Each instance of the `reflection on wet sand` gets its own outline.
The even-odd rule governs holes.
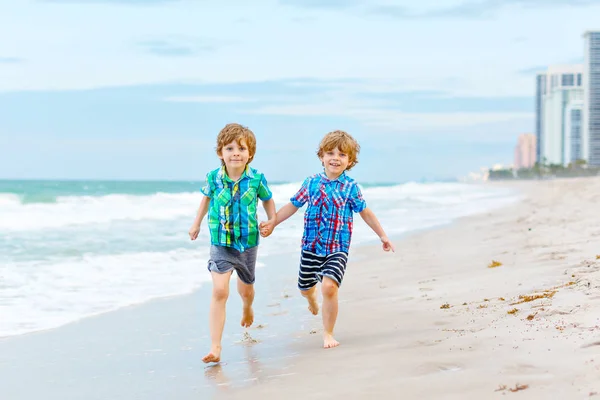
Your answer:
[[[226,387],[231,384],[230,380],[227,376],[223,370],[223,366],[226,363],[216,363],[218,364],[211,365],[205,368],[205,377],[217,387]]]
[[[246,330],[240,343],[243,347],[244,351],[243,359],[237,362],[230,364],[222,362],[209,366],[205,368],[205,376],[211,384],[222,390],[227,390],[234,386],[243,386],[254,383],[258,383],[264,379],[265,375],[263,371],[262,366],[254,346],[258,341],[251,338]]]
[[[288,308],[282,305],[279,292],[275,296],[277,301],[273,303],[274,299],[270,299],[267,307],[277,307],[276,312],[267,315],[266,320],[258,322],[253,326],[235,335],[236,340],[231,340],[231,335],[228,340],[235,345],[228,347],[225,361],[205,367],[205,386],[215,389],[218,393],[217,398],[223,395],[228,396],[235,391],[245,387],[261,384],[274,379],[289,375],[290,360],[298,355],[289,348],[290,339],[297,329],[295,327],[299,317]],[[272,330],[269,318],[275,315],[277,319],[276,330]],[[304,302],[297,306],[298,311],[305,311]],[[284,294],[284,298],[292,297]]]

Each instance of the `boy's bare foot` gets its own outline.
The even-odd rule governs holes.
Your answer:
[[[251,306],[249,307],[244,307],[243,310],[243,315],[241,321],[241,326],[246,328],[251,326],[254,320],[254,316],[252,307]]]
[[[333,335],[326,333],[323,334],[324,343],[323,347],[327,349],[328,348],[333,348],[339,346],[339,342],[333,337]]]
[[[308,308],[310,312],[314,315],[318,315],[319,310],[319,306],[317,298],[317,294],[316,291],[312,291],[314,292],[306,297],[308,301]]]
[[[221,348],[220,346],[218,347],[212,347],[210,351],[207,355],[203,357],[202,361],[205,363],[216,363],[220,362],[220,358]]]

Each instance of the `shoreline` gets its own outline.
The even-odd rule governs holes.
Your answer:
[[[77,324],[90,318],[95,318],[100,317],[105,314],[116,312],[130,308],[143,306],[152,302],[172,299],[183,296],[190,296],[200,290],[205,290],[205,286],[211,286],[210,277],[196,288],[183,292],[161,295],[157,297],[152,297],[121,305],[117,305],[112,308],[100,311],[93,312],[79,316],[66,322],[61,322],[57,324],[53,323],[49,326],[37,328],[30,328],[26,331],[17,333],[11,333],[0,337],[0,342],[13,338],[50,332],[57,329],[61,329],[72,324]],[[430,225],[397,233],[390,233],[388,236],[396,242],[419,233],[442,228],[454,224],[465,216],[458,216],[446,221],[437,222],[435,225]],[[351,250],[355,256],[360,256],[360,249],[364,247],[369,247],[379,243],[378,237],[369,231],[370,240],[362,238],[359,243],[355,237]],[[299,250],[296,249],[272,254],[268,254],[258,261],[268,265],[269,258],[291,255],[299,255]],[[490,206],[491,210],[501,209],[507,206],[495,204]],[[508,199],[509,205],[520,200]],[[478,183],[464,183],[468,185],[478,186]],[[488,211],[476,211],[474,215],[486,212]],[[266,240],[277,240],[276,236]],[[513,196],[518,195],[518,191],[514,191]],[[200,261],[199,266],[205,265]],[[357,223],[362,224],[362,221],[356,221]],[[298,271],[294,270],[292,276]],[[270,252],[263,248],[262,251]],[[491,186],[502,186],[500,185],[488,185]],[[358,219],[357,215],[354,219]],[[207,251],[207,248],[202,249]],[[262,266],[259,271],[263,269]]]
[[[316,332],[322,324],[306,313],[306,306],[296,289],[298,252],[268,255],[262,260],[267,268],[260,268],[256,286],[255,323],[248,331],[238,326],[241,315],[241,304],[232,278],[227,320],[223,340],[223,362],[215,367],[205,365],[200,361],[209,348],[207,317],[211,285],[205,284],[191,293],[166,296],[85,317],[57,327],[0,338],[0,372],[5,379],[4,392],[11,400],[27,400],[41,397],[51,399],[129,399],[144,394],[144,399],[162,399],[168,393],[176,391],[180,399],[195,398],[199,392],[211,397],[238,389],[251,387],[287,376],[297,357],[296,346],[305,341],[304,332]],[[431,231],[453,224],[455,221],[391,236],[396,243],[421,232]],[[350,257],[357,263],[362,259],[363,251],[379,241],[356,244]],[[33,378],[39,385],[26,385]],[[206,270],[200,262],[198,274]]]
[[[507,186],[521,193],[521,201],[488,212],[457,218],[451,222],[393,236],[398,251],[393,255],[384,253],[378,245],[362,243],[351,249],[349,267],[340,296],[340,312],[335,336],[342,343],[338,349],[321,350],[321,318],[311,316],[296,289],[297,253],[266,255],[267,266],[258,277],[254,324],[246,338],[238,324],[241,304],[232,284],[223,344],[223,363],[211,367],[202,363],[201,358],[208,349],[207,305],[210,298],[210,285],[205,285],[191,294],[170,296],[83,319],[58,328],[0,339],[0,371],[7,381],[6,392],[14,400],[39,398],[60,399],[160,399],[176,394],[178,399],[194,399],[199,396],[252,399],[277,396],[321,398],[380,396],[385,399],[405,387],[407,398],[489,398],[500,385],[511,385],[514,378],[489,381],[486,375],[469,376],[469,382],[451,391],[461,380],[456,378],[471,372],[474,364],[482,371],[491,370],[484,357],[496,357],[502,347],[508,349],[527,311],[522,309],[508,321],[505,307],[509,301],[538,288],[550,288],[565,283],[562,273],[553,275],[539,265],[535,271],[510,271],[523,262],[522,257],[507,250],[519,246],[524,232],[516,226],[528,222],[521,214],[527,214],[542,195],[554,195],[582,181],[545,181],[538,185],[516,182],[493,182],[492,186]],[[525,376],[518,381],[531,386],[524,395],[537,394],[539,381],[529,379],[533,372],[545,376],[531,361],[523,360],[511,367],[514,376]],[[455,355],[487,346],[480,341],[502,341],[502,346],[482,349],[473,360]],[[579,283],[561,289],[550,299],[556,303],[566,294],[581,290]],[[600,195],[600,180],[595,180],[590,199]],[[500,268],[488,269],[487,263],[496,258],[504,263]],[[426,389],[432,385],[451,389],[429,394]],[[485,324],[493,324],[496,335],[490,336]],[[536,314],[533,321],[557,316]],[[472,242],[482,242],[475,251],[467,246]],[[557,203],[556,215],[564,211],[564,204]],[[335,365],[344,365],[344,372],[335,373]],[[41,384],[34,387],[25,383],[32,379]],[[498,326],[499,322],[514,322],[513,326]],[[584,344],[595,343],[588,335]],[[507,372],[495,372],[501,379]],[[490,244],[493,251],[483,251]],[[600,346],[590,345],[591,352]],[[315,382],[307,387],[306,379]]]
[[[190,294],[166,297],[85,318],[57,328],[1,338],[0,343],[0,373],[3,377],[3,397],[12,400],[54,399],[58,400],[125,399],[196,399],[200,396],[212,396],[221,388],[233,388],[247,385],[279,375],[286,370],[289,358],[295,355],[286,349],[297,326],[295,288],[281,283],[281,277],[290,277],[287,272],[264,274],[260,268],[256,286],[258,293],[255,304],[255,322],[250,329],[240,328],[241,302],[235,288],[235,278],[231,282],[231,290],[227,308],[228,316],[223,337],[223,362],[218,368],[208,368],[201,360],[210,347],[208,324],[208,307],[212,286],[207,284]],[[272,256],[268,261],[281,265],[291,265],[284,256]],[[209,273],[200,266],[199,273]]]

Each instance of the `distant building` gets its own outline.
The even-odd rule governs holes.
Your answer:
[[[565,164],[573,163],[578,160],[583,160],[587,158],[584,152],[584,136],[583,116],[584,106],[583,99],[579,101],[574,100],[565,108],[565,127],[564,129],[565,133],[563,151],[563,159]]]
[[[543,145],[543,136],[544,106],[544,97],[546,94],[546,90],[547,76],[546,72],[541,72],[536,75],[536,99],[535,103],[536,121],[536,125],[535,130],[537,146],[536,151],[536,162],[542,162],[541,153],[541,149]]]
[[[518,170],[522,168],[531,168],[535,165],[536,161],[537,145],[537,140],[536,135],[532,134],[523,134],[519,136],[517,144],[515,148],[514,161],[514,169]]]
[[[584,65],[556,65],[548,67],[547,71],[536,76],[536,136],[539,150],[536,155],[536,160],[548,164],[558,164],[565,165],[572,161],[572,157],[579,156],[586,158],[585,145],[581,128],[582,120],[580,111],[583,107],[584,93],[583,85]]]
[[[589,31],[584,34],[585,45],[584,58],[584,80],[583,123],[583,151],[589,164],[593,166],[600,166],[600,31],[593,32]]]

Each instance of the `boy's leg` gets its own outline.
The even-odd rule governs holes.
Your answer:
[[[338,346],[339,342],[333,337],[333,333],[338,313],[338,284],[332,279],[324,275],[322,282],[322,294],[323,296],[322,313],[324,332],[323,331],[324,348],[330,348]]]
[[[325,257],[319,256],[311,252],[303,250],[301,253],[298,281],[298,287],[303,297],[307,298],[308,304],[308,309],[313,315],[317,315],[319,311],[316,289],[316,285],[318,282],[318,275],[321,265],[325,261]]]
[[[241,322],[241,326],[246,328],[251,326],[254,320],[253,308],[252,307],[253,302],[255,293],[253,284],[245,284],[242,280],[238,278],[237,283],[238,293],[239,293],[243,303],[243,313]]]
[[[211,348],[208,354],[203,358],[203,362],[207,363],[220,361],[222,335],[224,328],[226,312],[226,303],[229,293],[229,283],[232,271],[224,273],[219,273],[211,271],[213,286],[209,317],[209,325],[211,340]]]
[[[324,348],[338,347],[339,343],[333,336],[334,329],[338,313],[338,291],[344,277],[348,254],[343,252],[339,252],[328,255],[322,269],[322,284],[323,306],[322,314],[324,330],[323,334],[324,344]]]
[[[255,276],[255,267],[257,256],[257,247],[252,247],[241,253],[234,250],[235,258],[235,262],[234,267],[238,276],[237,285],[238,292],[243,302],[243,313],[241,321],[241,326],[246,328],[251,326],[254,320],[253,310],[252,306],[255,294],[254,288]]]
[[[319,306],[317,298],[316,285],[315,285],[310,288],[311,289],[303,290],[301,288],[300,292],[302,296],[306,298],[308,302],[308,308],[310,312],[314,315],[318,315],[319,310]]]

